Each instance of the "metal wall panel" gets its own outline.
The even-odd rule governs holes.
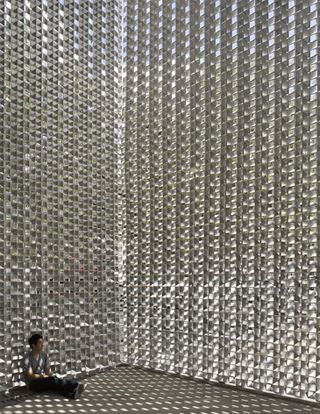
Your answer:
[[[118,1],[103,0],[95,1],[8,0],[0,3],[1,69],[0,235],[1,239],[0,258],[1,283],[0,288],[0,383],[17,384],[21,376],[20,358],[27,346],[27,338],[33,331],[41,331],[49,341],[50,356],[55,369],[62,374],[89,370],[116,364],[119,360],[119,300],[117,278],[118,213],[117,208],[117,186],[119,99],[119,8]]]
[[[124,358],[129,363],[284,395],[320,401],[320,363],[318,294],[319,237],[318,210],[319,143],[318,139],[319,111],[319,2],[315,0],[245,0],[127,0],[125,7],[125,35],[124,52],[126,67],[125,154],[125,181],[124,230],[126,254],[124,272]]]

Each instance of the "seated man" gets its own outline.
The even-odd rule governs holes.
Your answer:
[[[47,354],[43,352],[44,342],[42,335],[38,334],[34,334],[28,340],[31,350],[24,356],[23,369],[27,387],[32,391],[38,392],[50,390],[56,390],[64,396],[70,398],[77,399],[84,390],[86,384],[83,384],[71,379],[62,379],[52,375]]]

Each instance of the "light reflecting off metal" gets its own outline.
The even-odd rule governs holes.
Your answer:
[[[315,0],[230,0],[176,0],[80,1],[7,1],[0,5],[1,26],[0,33],[1,140],[0,171],[0,266],[2,283],[0,290],[0,385],[18,385],[21,378],[21,359],[29,334],[40,330],[49,341],[49,353],[55,370],[61,374],[95,370],[122,362],[282,395],[320,401],[319,324],[318,298],[319,288],[318,197],[319,155],[318,132],[319,3]]]
[[[116,206],[117,125],[118,75],[118,1],[72,1],[1,1],[1,53],[0,58],[2,99],[1,103],[0,232],[1,241],[0,336],[1,355],[0,362],[0,384],[17,385],[21,378],[21,359],[31,333],[40,330],[49,341],[49,352],[54,370],[62,374],[93,370],[119,362],[119,337],[118,333],[119,305],[116,280],[117,258],[114,247],[117,242],[115,222],[117,213]]]
[[[125,198],[124,217],[126,244],[124,295],[124,356],[128,363],[305,399],[320,400],[319,327],[318,295],[319,291],[318,216],[319,145],[318,128],[319,5],[317,1],[164,0],[128,0],[126,4],[126,37]]]

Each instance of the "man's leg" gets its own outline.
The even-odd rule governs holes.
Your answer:
[[[66,397],[72,397],[75,389],[78,385],[78,382],[74,380],[70,380],[56,377],[55,375],[50,377],[37,379],[31,381],[29,387],[30,391],[41,392],[50,390],[54,390],[60,393]]]
[[[56,390],[62,394],[63,395],[68,397],[72,397],[74,392],[77,387],[79,383],[75,380],[74,379],[58,378],[56,376]]]
[[[56,388],[55,385],[55,377],[49,377],[45,378],[42,378],[31,380],[29,385],[29,389],[32,391],[37,392],[41,392],[51,390]]]

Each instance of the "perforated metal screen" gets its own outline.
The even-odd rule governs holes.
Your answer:
[[[319,67],[319,2],[315,0],[229,0],[127,0],[123,6],[116,1],[8,0],[0,4],[0,85],[1,89],[0,216],[0,384],[17,384],[20,377],[20,359],[30,332],[42,331],[49,340],[50,355],[60,373],[94,369],[124,360],[133,364],[301,398],[320,399],[318,281],[319,247],[318,201],[319,149],[318,133]],[[125,24],[123,48],[125,84],[121,89],[121,30],[122,16]],[[123,137],[121,133],[121,114],[123,98],[125,103]],[[120,357],[120,324],[123,343]]]
[[[125,57],[126,61],[125,224],[126,247],[124,300],[125,356],[129,363],[302,398],[320,399],[319,330],[319,237],[318,207],[319,183],[319,2],[310,0],[251,1],[187,0],[127,0],[125,13],[126,27]]]
[[[61,374],[93,369],[114,364],[120,360],[118,331],[119,305],[116,279],[117,269],[117,156],[119,46],[118,33],[119,13],[117,1],[10,0],[1,2],[0,8],[1,136],[0,164],[0,383],[17,384],[21,374],[20,360],[31,332],[41,331],[49,341],[50,356],[54,369]]]

